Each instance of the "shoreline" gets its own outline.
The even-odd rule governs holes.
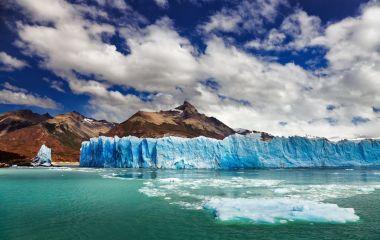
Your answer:
[[[77,162],[52,162],[52,166],[55,167],[79,167],[79,161]]]

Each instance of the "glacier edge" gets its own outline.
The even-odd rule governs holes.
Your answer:
[[[91,139],[82,143],[80,159],[80,167],[135,168],[191,169],[227,169],[250,168],[295,168],[369,166],[380,166],[380,140],[371,140],[351,141],[345,140],[337,142],[332,142],[326,139],[318,138],[313,139],[304,137],[276,137],[268,141],[261,140],[260,134],[241,135],[235,134],[220,140],[205,137],[189,138],[172,137],[156,138],[139,138],[131,136],[121,138],[117,137],[100,137]]]

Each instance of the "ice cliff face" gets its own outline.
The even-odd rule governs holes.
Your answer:
[[[51,166],[51,149],[46,146],[43,144],[40,149],[36,157],[33,159],[32,164],[34,166]]]
[[[93,138],[89,141],[83,142],[81,149],[80,166],[85,167],[145,168],[163,168],[172,169],[195,168],[220,169],[256,168],[331,167],[364,166],[380,165],[380,140],[349,141],[331,142],[325,139],[312,139],[301,137],[275,137],[268,141],[261,141],[261,134],[241,135],[235,134],[220,140],[203,137],[191,138],[167,137],[155,139],[151,138],[126,137],[120,138],[103,137]]]

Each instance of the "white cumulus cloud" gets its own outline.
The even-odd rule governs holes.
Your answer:
[[[23,61],[11,56],[4,52],[0,52],[0,70],[7,71],[11,71],[24,68],[24,67],[28,66],[26,62]]]
[[[162,8],[166,8],[170,5],[169,4],[168,0],[154,0],[157,5]]]
[[[26,90],[10,84],[10,83],[7,82],[2,85],[3,89],[0,89],[0,103],[3,104],[13,104],[18,105],[35,106],[43,108],[54,109],[58,108],[59,106],[60,105],[53,100],[47,97],[41,97],[38,95],[31,93],[30,93]]]

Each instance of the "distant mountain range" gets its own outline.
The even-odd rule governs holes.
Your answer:
[[[167,136],[177,136],[189,138],[200,136],[204,136],[218,139],[222,139],[236,132],[225,124],[213,117],[209,117],[198,112],[196,108],[188,102],[184,102],[184,104],[172,110],[155,112],[149,112],[139,111],[127,120],[119,124],[113,123],[103,120],[98,120],[86,117],[76,112],[71,112],[53,117],[48,114],[42,114],[35,113],[29,110],[21,110],[4,113],[0,115],[0,162],[9,164],[28,165],[35,155],[42,144],[46,145],[52,149],[52,157],[54,161],[63,162],[75,162],[79,160],[81,142],[100,135],[121,137],[126,136],[148,137],[157,138]]]

